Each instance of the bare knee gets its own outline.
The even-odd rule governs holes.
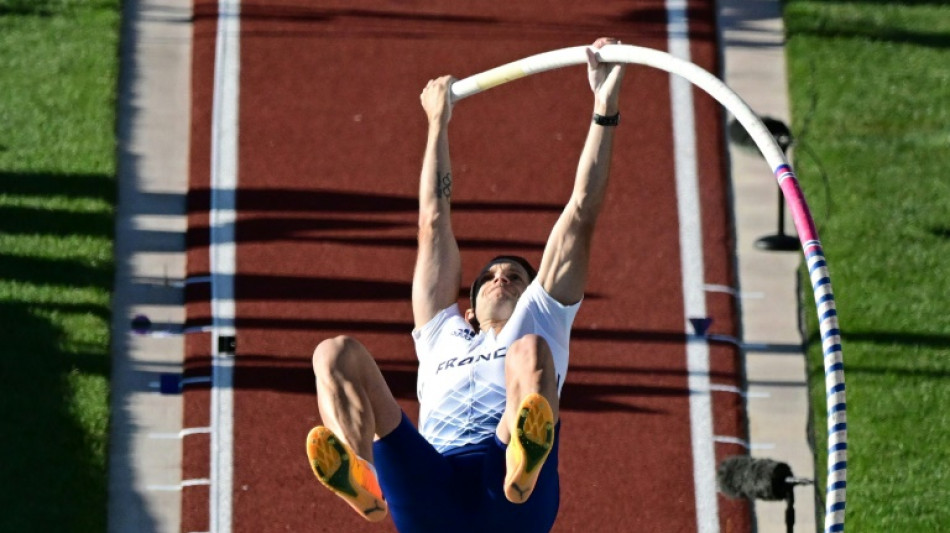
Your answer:
[[[354,368],[354,364],[358,365],[359,353],[364,350],[359,342],[350,337],[341,335],[321,341],[315,349],[312,358],[313,370],[317,376],[333,374],[344,371],[348,368]]]
[[[506,354],[506,372],[518,374],[540,372],[550,372],[554,370],[552,351],[546,341],[538,335],[530,334],[522,337],[512,343]]]

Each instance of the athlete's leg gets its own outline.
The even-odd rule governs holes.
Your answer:
[[[487,507],[481,509],[481,514],[491,517],[488,523],[484,524],[483,531],[516,531],[520,533],[546,533],[551,530],[559,511],[559,485],[558,464],[559,432],[563,429],[560,421],[555,427],[554,441],[549,454],[545,460],[532,492],[527,501],[515,503],[509,501],[504,485],[507,467],[507,446],[495,439],[486,450],[484,477],[487,491],[492,495],[487,500]]]
[[[399,424],[402,414],[371,355],[360,343],[348,337],[338,337],[320,343],[313,354],[313,368],[316,380],[318,407],[325,425],[314,427],[308,434],[306,444],[307,455],[314,473],[320,482],[344,500],[367,520],[380,521],[387,515],[387,506],[372,461],[373,435],[384,436],[392,432]]]
[[[459,499],[455,496],[459,488],[475,484],[465,479],[459,479],[458,474],[446,458],[440,454],[418,431],[407,416],[403,414],[401,423],[390,433],[374,442],[373,446],[379,480],[393,522],[400,532],[437,533],[455,532],[462,533],[469,530],[458,526],[457,522],[461,517]]]
[[[508,500],[514,503],[522,503],[528,500],[534,490],[543,465],[554,444],[558,402],[556,373],[550,348],[544,339],[536,335],[527,335],[513,342],[506,355],[506,408],[495,434],[501,442],[507,442],[506,459],[506,473],[503,489]]]
[[[520,404],[528,394],[537,393],[543,396],[549,403],[556,423],[558,419],[557,377],[551,350],[546,341],[540,336],[529,334],[515,341],[509,348],[505,357],[506,385],[506,408],[496,430],[497,437],[504,443],[508,443],[519,416]]]
[[[402,413],[372,356],[364,346],[353,338],[342,336],[322,341],[313,352],[313,370],[315,375],[318,406],[324,425],[341,438],[363,458],[371,462],[374,436],[383,437],[395,429],[401,421]]]

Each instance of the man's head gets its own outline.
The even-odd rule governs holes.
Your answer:
[[[518,256],[505,255],[496,257],[487,263],[472,283],[470,294],[471,308],[467,314],[467,318],[477,330],[480,322],[489,319],[507,319],[513,311],[518,299],[536,275],[536,271],[527,260]]]

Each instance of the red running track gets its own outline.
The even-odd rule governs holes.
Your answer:
[[[395,531],[390,521],[378,526],[364,522],[314,480],[304,453],[304,437],[318,420],[310,362],[311,349],[324,337],[354,334],[375,354],[401,406],[416,420],[415,361],[411,339],[410,283],[415,254],[416,195],[426,124],[417,96],[427,80],[448,72],[461,78],[539,52],[590,43],[600,35],[614,35],[627,44],[667,49],[666,11],[663,2],[634,1],[562,4],[557,13],[538,0],[514,3],[245,0],[241,8],[236,308],[237,344],[234,373],[233,532],[308,531],[356,532]],[[597,231],[587,294],[574,328],[570,369],[562,396],[561,509],[554,531],[695,531],[697,526],[685,348],[686,340],[668,74],[631,65],[625,79],[609,197]],[[454,175],[454,224],[462,251],[465,284],[488,258],[502,252],[520,252],[537,264],[546,237],[570,192],[576,163],[589,124],[591,95],[582,67],[530,76],[458,104],[450,127]],[[207,275],[213,89],[217,2],[195,0],[188,268],[190,276]],[[694,90],[705,284],[736,285],[722,112],[713,100]],[[720,70],[713,0],[688,2],[692,61],[713,72]],[[713,434],[745,439],[745,416],[740,395],[713,391]],[[208,485],[183,488],[182,532],[210,531]],[[201,433],[184,438],[183,480],[209,478],[210,436]],[[729,344],[712,344],[709,375],[715,384],[741,385],[739,352]],[[737,307],[728,293],[706,292],[706,305],[714,334],[737,336]],[[188,386],[185,393],[185,427],[209,426],[211,387]],[[187,337],[186,376],[209,375],[211,336],[201,333]],[[721,531],[751,531],[750,506],[718,496],[718,520]],[[187,314],[190,326],[207,323],[211,317],[207,285],[188,287]],[[716,459],[744,452],[737,444],[714,443]]]

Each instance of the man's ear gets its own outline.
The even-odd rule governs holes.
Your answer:
[[[480,330],[480,325],[476,317],[475,313],[473,309],[470,308],[465,311],[464,316],[465,319],[472,328],[474,332],[478,333]]]

